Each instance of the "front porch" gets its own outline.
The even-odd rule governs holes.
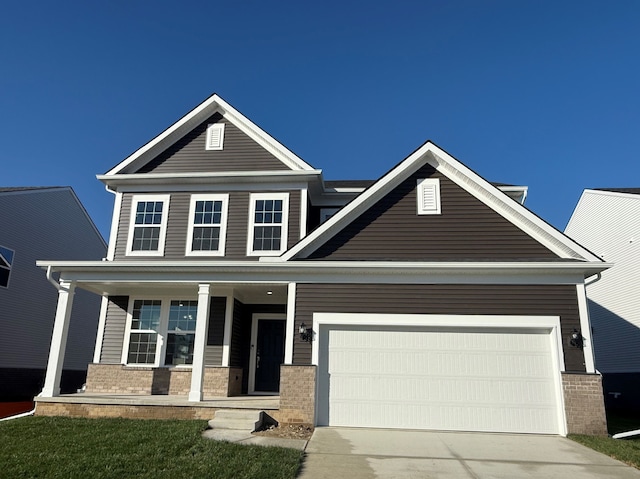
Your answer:
[[[189,401],[187,397],[182,395],[155,395],[79,393],[50,397],[35,397],[36,416],[100,417],[111,417],[137,419],[199,419],[208,420],[213,418],[217,410],[226,409],[247,409],[259,411],[264,411],[269,415],[280,422],[280,396],[248,396],[226,397],[212,397],[196,403]]]

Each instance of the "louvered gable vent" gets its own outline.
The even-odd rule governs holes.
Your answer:
[[[224,123],[218,123],[214,124],[208,125],[207,131],[206,144],[206,150],[223,150],[224,132]]]
[[[439,179],[419,179],[417,183],[417,215],[432,215],[441,213]]]

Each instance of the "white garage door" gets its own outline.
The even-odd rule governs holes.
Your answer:
[[[421,329],[387,330],[363,326],[331,327],[321,336],[327,344],[320,346],[328,359],[320,362],[320,392],[318,418],[320,424],[340,426],[536,433],[560,434],[557,390],[557,373],[554,367],[549,331],[480,330],[476,329],[430,330]]]

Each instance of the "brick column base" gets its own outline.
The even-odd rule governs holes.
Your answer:
[[[300,424],[308,426],[315,426],[315,398],[316,376],[316,366],[305,366],[281,365],[280,390],[280,406],[276,419],[283,424]]]
[[[563,388],[568,432],[570,434],[607,435],[607,428],[602,385],[602,378],[600,374],[573,373],[562,373]]]

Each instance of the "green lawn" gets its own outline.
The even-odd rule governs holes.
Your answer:
[[[206,421],[179,421],[63,418],[57,417],[29,417],[0,423],[0,478],[93,478],[99,479],[114,478],[175,478],[295,478],[303,453],[292,449],[239,445],[204,439],[200,435],[206,426]]]

